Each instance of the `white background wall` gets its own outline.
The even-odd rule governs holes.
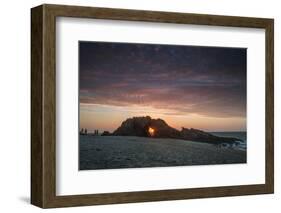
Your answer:
[[[279,1],[269,0],[257,1],[237,0],[233,1],[225,0],[167,0],[107,0],[85,1],[65,0],[44,2],[37,0],[29,0],[21,1],[1,1],[0,12],[0,25],[1,29],[0,36],[0,70],[1,74],[0,83],[1,100],[0,119],[1,142],[0,155],[1,160],[0,187],[0,212],[7,212],[17,211],[26,212],[38,212],[42,210],[29,204],[30,180],[30,8],[43,3],[50,3],[108,7],[153,10],[230,15],[261,17],[269,17],[275,19],[275,125],[275,195],[264,195],[190,200],[116,205],[52,209],[48,212],[90,212],[94,211],[99,212],[155,212],[214,212],[218,213],[223,212],[251,212],[255,211],[278,212],[278,207],[281,207],[280,163],[281,159],[280,143],[281,139],[280,128],[281,115],[280,111],[281,97],[280,98],[281,85],[280,64],[278,59],[281,55],[280,48],[281,15]]]

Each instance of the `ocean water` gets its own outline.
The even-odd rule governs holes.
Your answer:
[[[222,137],[233,137],[238,138],[244,141],[240,142],[242,141],[237,141],[237,143],[231,145],[226,143],[221,145],[227,148],[232,148],[242,150],[247,150],[247,132],[243,132],[245,131],[241,132],[211,132],[211,134]]]

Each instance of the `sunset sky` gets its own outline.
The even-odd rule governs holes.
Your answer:
[[[97,129],[101,132],[105,130],[113,132],[125,119],[136,116],[149,116],[163,119],[171,126],[178,129],[182,127],[191,128],[196,128],[208,131],[246,131],[246,48],[228,48],[164,45],[97,42],[79,42],[80,124],[80,128],[86,128],[90,131]]]

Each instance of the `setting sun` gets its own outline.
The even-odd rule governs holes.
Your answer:
[[[149,127],[148,131],[150,135],[150,136],[154,136],[155,132],[155,130],[153,128]]]

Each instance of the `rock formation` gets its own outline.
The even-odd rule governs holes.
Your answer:
[[[177,130],[169,126],[164,120],[160,119],[152,119],[151,117],[147,116],[145,117],[136,117],[130,118],[123,122],[120,127],[116,129],[113,133],[113,135],[124,136],[132,136],[149,137],[150,135],[148,129],[151,128],[155,130],[154,137],[163,138],[179,138],[181,133]]]
[[[190,128],[191,129],[183,128],[182,127],[181,133],[181,137],[186,140],[198,141],[214,143],[234,143],[240,141],[242,140],[240,139],[229,137],[219,137],[209,133],[205,132],[201,130]]]
[[[149,116],[144,117],[136,117],[130,118],[122,122],[121,126],[116,129],[112,134],[106,132],[106,134],[101,134],[105,136],[109,135],[118,136],[133,136],[146,137],[167,138],[171,138],[188,140],[195,141],[211,143],[219,144],[222,143],[234,143],[242,140],[241,139],[226,137],[219,137],[201,130],[190,128],[191,129],[184,128],[180,131],[176,129],[169,126],[164,120],[160,119],[153,119]]]

